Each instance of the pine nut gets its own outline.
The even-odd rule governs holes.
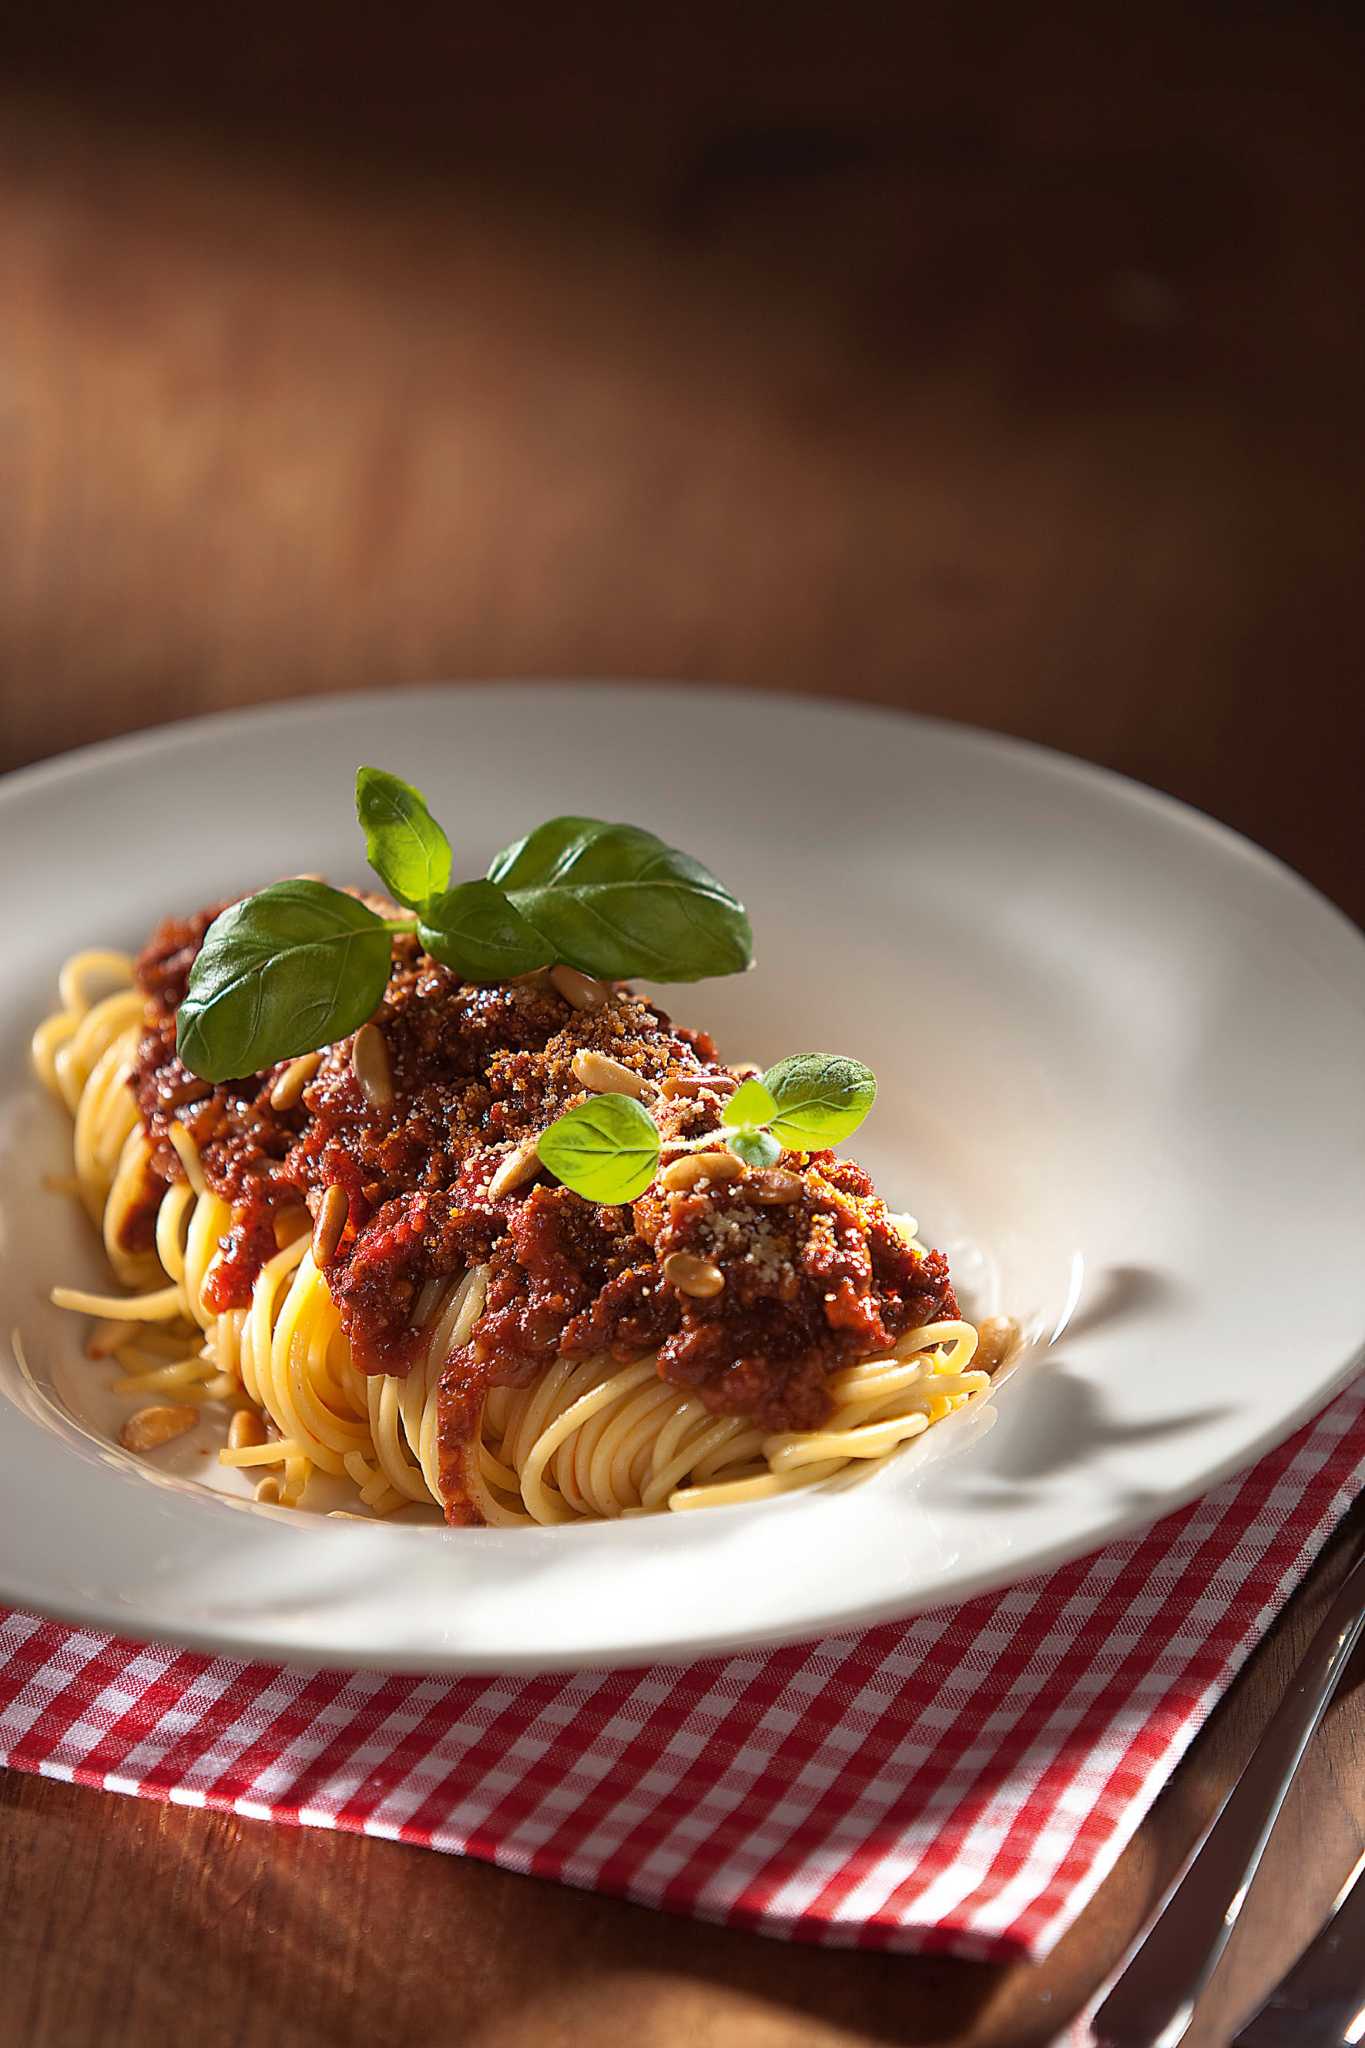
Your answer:
[[[746,1189],[749,1197],[764,1206],[787,1205],[801,1199],[804,1184],[799,1174],[779,1168],[762,1169],[750,1179]]]
[[[155,1450],[185,1434],[194,1427],[198,1419],[198,1412],[192,1405],[152,1405],[138,1411],[125,1421],[119,1433],[119,1439],[124,1448],[139,1453]]]
[[[259,1481],[254,1490],[254,1496],[257,1501],[267,1504],[278,1504],[280,1500],[280,1482],[275,1476],[267,1476]]]
[[[669,1254],[663,1262],[662,1270],[665,1280],[681,1293],[697,1299],[710,1299],[720,1294],[725,1286],[725,1278],[720,1268],[711,1262],[686,1253]]]
[[[535,1141],[525,1141],[504,1156],[488,1183],[488,1197],[497,1200],[534,1179],[541,1167]]]
[[[326,1190],[314,1224],[311,1247],[314,1266],[323,1269],[333,1258],[346,1225],[349,1212],[349,1197],[344,1187],[334,1182]]]
[[[670,1074],[662,1082],[663,1095],[671,1099],[679,1097],[694,1097],[709,1091],[727,1095],[733,1092],[739,1085],[729,1072],[694,1074]]]
[[[640,1099],[648,1085],[644,1078],[614,1058],[592,1050],[581,1050],[574,1055],[571,1064],[572,1073],[583,1087],[593,1093],[620,1093]]]
[[[318,1071],[322,1058],[320,1050],[295,1058],[285,1069],[273,1085],[269,1098],[270,1106],[278,1112],[295,1107],[301,1099],[304,1090]]]
[[[371,1108],[381,1110],[390,1107],[394,1098],[394,1087],[387,1045],[378,1026],[369,1021],[356,1033],[352,1048],[352,1064],[355,1077]]]
[[[991,1317],[983,1320],[978,1326],[978,1346],[970,1362],[972,1370],[982,1370],[988,1373],[995,1372],[1013,1349],[1019,1337],[1019,1326],[1012,1317]]]
[[[577,1011],[592,1012],[604,1007],[610,992],[604,983],[572,967],[557,965],[550,970],[549,980],[557,992]]]
[[[235,1450],[260,1445],[266,1441],[266,1431],[260,1416],[252,1409],[239,1409],[233,1415],[229,1424],[228,1437],[229,1447]]]
[[[733,1182],[743,1178],[746,1172],[744,1164],[731,1151],[717,1150],[684,1155],[665,1168],[661,1176],[661,1186],[670,1192],[690,1190],[703,1180],[724,1183]]]

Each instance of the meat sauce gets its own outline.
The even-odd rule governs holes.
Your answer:
[[[442,1381],[442,1447],[447,1460],[472,1426],[489,1385],[527,1385],[556,1355],[632,1357],[656,1348],[661,1377],[694,1391],[717,1414],[750,1416],[765,1430],[812,1429],[830,1413],[829,1373],[885,1350],[910,1327],[958,1312],[944,1257],[910,1250],[861,1167],[829,1152],[785,1155],[780,1178],[760,1173],[671,1194],[655,1186],[632,1205],[598,1206],[543,1178],[494,1199],[489,1184],[511,1145],[535,1137],[584,1094],[571,1065],[580,1050],[602,1051],[641,1077],[664,1142],[714,1131],[736,1082],[707,1034],[678,1027],[641,995],[617,988],[597,1011],[574,1010],[542,975],[491,988],[466,986],[404,935],[396,938],[389,986],[376,1016],[394,1082],[391,1105],[373,1107],[353,1073],[350,1039],[329,1049],[295,1107],[274,1110],[269,1097],[285,1066],[219,1086],[193,1077],[175,1054],[175,1014],[213,910],[162,924],[136,965],[149,1005],[133,1083],[151,1147],[146,1193],[126,1226],[129,1245],[148,1242],[163,1186],[183,1175],[169,1132],[178,1121],[196,1140],[207,1184],[231,1206],[231,1222],[205,1284],[213,1308],[245,1306],[260,1265],[274,1252],[276,1214],[304,1203],[315,1214],[328,1186],[345,1188],[348,1220],[325,1274],[358,1367],[365,1372],[407,1373],[421,1338],[413,1317],[423,1287],[487,1262],[489,1291],[470,1343],[447,1362]],[[709,1299],[684,1294],[664,1277],[665,1261],[682,1252],[720,1270],[725,1285]]]

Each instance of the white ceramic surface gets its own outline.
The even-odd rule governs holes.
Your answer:
[[[1282,1439],[1352,1374],[1365,1330],[1365,941],[1303,882],[1239,838],[1171,801],[1053,754],[972,731],[854,708],[686,689],[500,685],[325,701],[189,724],[80,753],[10,779],[0,792],[0,845],[11,884],[0,912],[7,971],[0,1051],[0,1599],[117,1630],[276,1659],[429,1670],[628,1664],[804,1635],[905,1614],[1048,1569],[1174,1508]],[[800,1048],[850,1051],[877,1068],[881,1099],[853,1148],[952,1259],[969,1311],[1015,1313],[1031,1339],[1023,1362],[984,1408],[952,1419],[862,1484],[751,1507],[549,1531],[459,1531],[330,1521],[220,1497],[195,1480],[207,1458],[156,1472],[103,1440],[100,1369],[81,1357],[81,1325],[45,1303],[55,1280],[104,1281],[98,1250],[71,1207],[38,1184],[67,1160],[67,1120],[29,1078],[26,1045],[66,953],[85,944],[136,945],[157,917],[305,868],[359,878],[350,782],[364,759],[419,781],[453,834],[461,874],[545,815],[573,810],[640,820],[703,857],[749,902],[760,961],[752,975],[677,992],[674,1012],[712,1027],[728,1057],[766,1060]]]

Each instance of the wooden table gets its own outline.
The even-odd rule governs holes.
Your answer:
[[[1101,32],[1092,10],[829,9],[761,7],[549,9],[465,25],[457,10],[282,12],[35,8],[9,26],[0,104],[0,759],[8,766],[159,719],[280,696],[447,675],[703,677],[907,705],[1028,734],[1170,788],[1270,845],[1358,917],[1365,913],[1361,851],[1360,210],[1365,178],[1353,133],[1359,43],[1334,9],[1231,10],[1221,25],[1161,3]],[[273,1830],[11,1776],[0,1787],[0,2033],[8,2042],[124,2048],[181,2033],[202,2047],[456,2041],[492,2048],[1045,2043],[1088,1991],[1250,1747],[1343,1567],[1337,1544],[1204,1736],[1084,1919],[1041,1970],[791,1950],[383,1843]],[[1213,2045],[1306,1935],[1365,1838],[1365,1703],[1349,1690],[1316,1748],[1195,2041]]]

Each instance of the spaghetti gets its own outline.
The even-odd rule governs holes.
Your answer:
[[[975,1327],[952,1312],[904,1328],[882,1355],[839,1366],[825,1377],[828,1411],[818,1426],[777,1428],[715,1408],[698,1390],[663,1378],[658,1345],[642,1345],[623,1362],[619,1347],[560,1351],[524,1384],[487,1384],[461,1429],[449,1430],[448,1362],[468,1354],[489,1303],[496,1268],[483,1258],[422,1281],[409,1308],[405,1371],[361,1370],[328,1274],[314,1259],[313,1220],[305,1200],[277,1200],[268,1215],[273,1249],[260,1259],[243,1299],[225,1301],[219,1273],[241,1215],[207,1178],[205,1157],[187,1122],[170,1121],[165,1133],[175,1154],[155,1176],[156,1138],[134,1092],[148,1011],[127,955],[93,950],[75,955],[60,973],[60,1009],[37,1029],[33,1049],[36,1070],[74,1116],[74,1191],[100,1230],[119,1294],[55,1288],[54,1303],[97,1320],[88,1349],[119,1364],[119,1390],[197,1405],[212,1401],[259,1418],[263,1440],[221,1449],[222,1464],[262,1474],[258,1497],[304,1506],[315,1472],[350,1480],[370,1514],[437,1508],[497,1526],[548,1524],[762,1499],[829,1480],[853,1466],[876,1463],[988,1389]],[[914,1256],[928,1258],[909,1218],[894,1221]],[[1003,1325],[986,1332],[986,1364],[995,1364],[1006,1333]],[[298,1079],[283,1068],[274,1093],[286,1102]]]

